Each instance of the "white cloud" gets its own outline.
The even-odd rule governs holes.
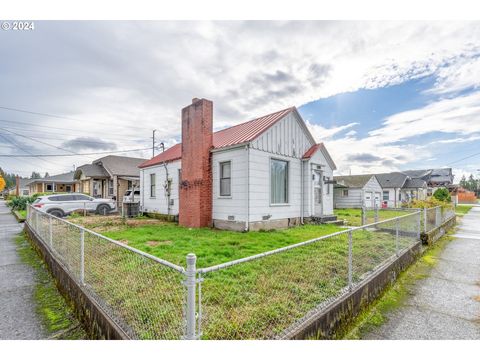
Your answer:
[[[180,110],[194,97],[205,97],[214,101],[215,127],[224,127],[293,105],[298,106],[317,99],[364,88],[372,89],[400,83],[406,80],[439,72],[443,80],[438,83],[438,89],[456,88],[478,73],[476,56],[480,34],[480,22],[319,22],[39,22],[35,32],[27,34],[0,32],[1,48],[10,55],[1,58],[2,78],[0,89],[2,105],[58,114],[83,120],[78,122],[38,117],[15,117],[20,121],[36,120],[43,125],[68,127],[74,134],[63,134],[56,140],[48,140],[57,145],[80,136],[102,136],[102,140],[116,142],[118,149],[150,146],[151,129],[158,129],[157,138],[173,143],[180,133]],[[399,136],[404,139],[407,135],[401,128],[406,126],[405,119],[413,116],[412,124],[427,127],[415,114],[404,114],[383,127],[387,136],[382,146],[371,140],[357,139],[353,130],[347,133],[344,146],[364,146],[357,152],[378,151],[389,156],[386,163],[398,165],[406,155],[403,147],[386,144]],[[79,165],[90,158],[56,159],[64,166],[47,168],[50,173],[70,168],[73,161]],[[338,127],[326,128],[321,124],[313,124],[318,135],[330,137],[348,128]],[[446,118],[442,121],[446,131],[450,129]],[[459,103],[457,110],[456,118],[463,111]],[[0,118],[12,115],[1,111]],[[400,135],[391,134],[399,126]],[[383,138],[379,132],[374,138]]]

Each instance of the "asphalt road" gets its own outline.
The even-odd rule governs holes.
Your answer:
[[[35,305],[33,299],[33,294],[35,283],[35,274],[33,269],[22,262],[17,253],[15,239],[16,235],[20,233],[22,229],[22,225],[18,224],[3,200],[0,203],[0,339],[40,339],[45,338],[45,331],[35,312]]]
[[[453,240],[446,246],[432,272],[430,276],[415,283],[412,293],[406,301],[405,305],[389,314],[387,322],[366,336],[367,339],[480,339],[480,207],[474,207],[461,221]]]

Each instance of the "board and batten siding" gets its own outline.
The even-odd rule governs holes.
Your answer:
[[[213,220],[229,220],[245,222],[246,218],[247,200],[246,196],[247,190],[247,151],[245,146],[241,147],[212,153],[212,185],[213,211],[212,216]],[[220,163],[228,161],[231,161],[231,196],[220,196]]]
[[[162,214],[168,214],[167,199],[166,192],[164,187],[166,179],[165,167],[162,165],[158,165],[147,168],[141,169],[140,173],[141,195],[140,193],[141,207],[145,212],[154,212]],[[167,167],[169,176],[172,180],[170,200],[173,200],[173,205],[170,206],[170,215],[178,215],[179,211],[179,170],[181,167],[181,160],[171,162],[167,163]],[[150,183],[151,179],[150,174],[155,174],[156,180],[155,193],[155,197],[150,197]]]
[[[278,155],[282,155],[300,159],[313,144],[312,140],[305,134],[305,130],[301,124],[302,120],[298,118],[296,114],[293,112],[287,115],[273,126],[271,127],[257,139],[251,142],[251,148]]]

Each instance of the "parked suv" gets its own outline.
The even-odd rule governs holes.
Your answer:
[[[32,205],[42,211],[57,217],[63,217],[77,210],[83,210],[88,212],[106,215],[116,209],[116,205],[115,201],[110,199],[94,198],[84,194],[63,194],[59,195],[40,196]]]
[[[127,190],[124,195],[123,198],[123,203],[132,203],[140,202],[140,190]],[[134,192],[133,197],[132,199],[132,191]]]

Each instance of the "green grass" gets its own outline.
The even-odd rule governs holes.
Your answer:
[[[443,250],[448,243],[454,239],[449,231],[448,235],[441,238],[431,247],[427,249],[419,259],[407,269],[399,275],[395,283],[387,288],[379,299],[378,299],[363,311],[356,319],[354,323],[349,326],[344,334],[340,334],[342,339],[361,339],[387,321],[390,313],[404,305],[406,300],[412,292],[412,288],[418,280],[423,279],[429,276]]]
[[[317,305],[334,296],[347,286],[348,276],[348,236],[343,234],[277,254],[206,274],[202,283],[202,330],[204,339],[257,339],[275,337]],[[127,322],[135,335],[142,339],[161,338],[178,338],[182,332],[182,320],[184,288],[181,284],[182,275],[151,261],[140,261],[138,257],[130,252],[88,235],[85,240],[86,282],[115,311],[115,315]],[[87,217],[74,220],[110,237],[169,261],[185,266],[185,256],[192,251],[197,255],[199,268],[215,265],[339,231],[339,227],[332,225],[309,225],[276,231],[243,233],[209,229],[189,229],[156,220],[129,220],[124,225],[120,219]],[[392,231],[357,230],[353,235],[353,280],[357,281],[395,253],[395,243]],[[78,244],[61,240],[55,246],[59,253],[75,253],[78,249]],[[400,247],[404,248],[412,243],[412,239],[400,237]],[[78,265],[73,260],[71,266],[75,272]]]
[[[26,218],[27,212],[26,210],[18,210],[17,213],[19,214],[24,218]]]
[[[345,224],[349,226],[362,226],[362,210],[360,209],[348,208],[350,209],[334,209],[334,213],[338,218],[340,220],[345,220]],[[396,210],[386,210],[378,209],[378,221],[385,220],[400,216],[406,215],[410,212],[406,211]],[[366,219],[368,225],[375,222],[375,210],[367,210]]]
[[[43,324],[48,333],[47,337],[57,339],[86,339],[87,335],[76,318],[72,309],[56,288],[55,283],[45,265],[41,260],[36,252],[23,234],[16,237],[17,252],[24,263],[32,267],[35,271],[36,280],[34,290],[34,299],[36,307],[36,312],[38,313]]]
[[[150,221],[142,219],[128,220],[126,224],[121,223],[121,219],[109,218],[103,220],[99,217],[68,219],[76,223],[82,224],[113,239],[118,240],[138,249],[179,265],[186,266],[186,254],[193,253],[197,254],[197,267],[206,267],[280,248],[289,245],[343,230],[338,226],[329,224],[319,225],[307,225],[281,230],[250,232],[238,232],[206,228],[194,229],[185,228],[174,223],[157,220]]]
[[[473,207],[472,205],[458,205],[455,207],[455,211],[456,215],[461,216],[462,216],[469,212]]]

